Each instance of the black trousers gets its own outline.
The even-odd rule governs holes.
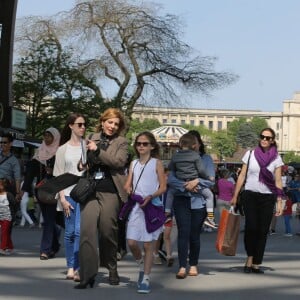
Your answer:
[[[247,256],[253,256],[253,264],[261,264],[263,260],[264,253],[268,234],[273,214],[276,197],[274,194],[263,194],[256,192],[248,191],[248,190],[244,192],[243,199],[243,204],[245,216],[245,226],[244,243]]]

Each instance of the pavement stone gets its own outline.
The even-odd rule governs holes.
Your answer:
[[[39,260],[39,246],[41,234],[41,229],[13,228],[13,239],[15,246],[15,253],[10,256],[0,256],[0,299],[6,300],[49,299],[107,299],[112,300],[116,299],[131,300],[146,297],[150,300],[156,300],[166,298],[176,300],[190,299],[215,300],[253,300],[268,299],[272,300],[299,299],[300,293],[300,236],[296,235],[289,237],[283,236],[283,219],[277,221],[277,234],[269,236],[263,265],[265,274],[243,274],[243,267],[245,256],[243,244],[243,233],[240,234],[237,255],[233,257],[223,256],[216,252],[215,247],[216,232],[203,232],[201,239],[201,250],[199,262],[199,275],[181,280],[174,278],[178,268],[177,259],[172,267],[168,267],[164,264],[153,266],[151,277],[151,293],[144,296],[136,292],[136,283],[138,276],[138,269],[132,256],[128,253],[120,263],[118,269],[121,281],[120,286],[110,286],[107,281],[108,273],[104,268],[100,268],[94,289],[78,290],[73,289],[75,283],[65,279],[66,268],[63,247],[55,258],[45,261]],[[293,228],[300,227],[299,219],[293,218]],[[173,236],[174,246],[175,248],[176,227],[174,227]]]

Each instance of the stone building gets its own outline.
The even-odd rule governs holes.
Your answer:
[[[278,145],[278,149],[281,153],[285,153],[287,151],[293,151],[300,154],[300,91],[295,93],[292,99],[283,100],[283,112],[266,112],[258,110],[234,110],[212,109],[177,108],[165,107],[154,107],[136,106],[132,117],[141,121],[141,122],[146,119],[156,119],[163,125],[174,125],[180,126],[186,124],[194,125],[196,126],[203,125],[215,131],[226,129],[229,123],[236,119],[243,117],[250,119],[254,117],[260,117],[265,119],[270,127],[274,129],[276,133],[276,140]]]

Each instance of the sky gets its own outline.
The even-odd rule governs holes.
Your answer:
[[[222,89],[212,91],[208,98],[200,94],[191,99],[193,108],[212,109],[246,109],[273,112],[279,112],[283,110],[283,101],[292,99],[295,92],[300,90],[300,77],[298,73],[300,69],[300,20],[299,16],[300,6],[299,0],[167,0],[155,0],[151,1],[163,5],[161,13],[171,13],[179,16],[184,23],[182,39],[204,56],[212,56],[217,57],[215,71],[228,71],[239,76],[239,80],[232,85]],[[48,16],[73,7],[75,0],[18,0],[17,18],[31,15]]]

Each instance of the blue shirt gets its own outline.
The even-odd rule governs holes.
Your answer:
[[[9,180],[21,180],[21,171],[20,164],[18,160],[14,155],[10,154],[6,160],[2,163],[0,165],[0,178],[5,178]],[[2,155],[2,153],[0,153],[0,162],[4,160],[7,156]]]
[[[170,172],[168,179],[168,185],[172,188],[174,197],[175,196],[185,196],[190,197],[191,201],[191,208],[194,209],[199,209],[205,207],[206,203],[206,201],[201,194],[197,194],[197,196],[191,196],[190,192],[186,191],[184,187],[185,182],[178,179],[173,172]],[[215,177],[215,168],[211,156],[207,154],[205,154],[201,157],[204,165],[204,167],[206,171],[211,177]],[[200,179],[200,183],[199,181],[200,186],[205,188],[213,186],[214,184],[212,181],[208,180]],[[168,207],[168,203],[167,202],[166,207],[166,208],[170,208]]]

